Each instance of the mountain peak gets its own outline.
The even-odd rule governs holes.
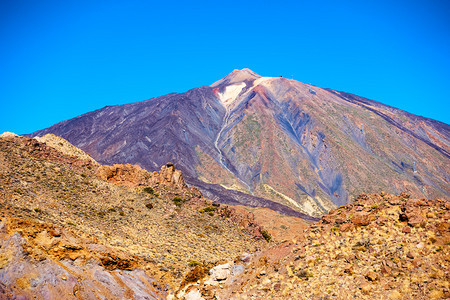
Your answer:
[[[223,84],[230,84],[242,82],[249,80],[253,81],[254,80],[262,77],[248,68],[241,69],[243,70],[236,69],[223,78],[217,81],[210,86],[212,87],[216,87]]]

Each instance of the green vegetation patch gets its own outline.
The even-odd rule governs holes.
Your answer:
[[[144,190],[142,191],[152,195],[154,194],[154,189],[151,187],[145,187],[141,190]]]
[[[268,242],[270,242],[272,239],[271,235],[265,230],[261,230],[261,233],[264,239]]]
[[[186,201],[181,198],[179,197],[174,197],[172,200],[177,207],[181,207],[182,205],[182,204]]]
[[[200,210],[201,213],[209,213],[211,216],[211,212],[213,215],[214,213],[217,209],[217,207],[212,206],[208,206]]]
[[[200,263],[194,260],[192,260],[188,262],[188,266],[193,267],[200,265],[201,265]]]

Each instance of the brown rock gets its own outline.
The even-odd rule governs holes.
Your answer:
[[[281,287],[281,284],[280,283],[276,283],[273,288],[274,288],[275,291],[280,291]]]
[[[413,266],[417,268],[418,267],[422,265],[422,260],[418,258],[414,259],[412,262]]]
[[[385,265],[381,267],[381,273],[386,276],[390,275],[391,273],[391,268],[389,266]]]
[[[411,233],[411,228],[407,226],[406,226],[402,228],[402,232],[405,233]]]
[[[159,183],[163,185],[177,187],[181,188],[186,187],[186,185],[184,179],[180,170],[176,170],[173,164],[174,163],[169,163],[165,166],[162,166],[160,171],[159,174]]]
[[[326,224],[330,224],[332,221],[332,216],[330,215],[326,215],[322,216],[322,220],[321,218],[322,223]]]
[[[388,203],[392,205],[398,205],[402,203],[402,202],[399,197],[395,196],[392,197],[388,199]]]
[[[440,234],[444,234],[445,232],[449,232],[450,230],[450,223],[445,221],[440,223],[436,226],[436,231],[440,233]]]
[[[353,265],[351,265],[349,266],[344,269],[344,273],[351,275],[353,274]]]
[[[363,294],[368,295],[370,293],[371,289],[372,289],[370,284],[366,282],[363,282],[360,286],[360,288]]]
[[[403,192],[399,195],[401,198],[408,199],[410,198],[410,194],[406,193],[407,192]]]
[[[344,232],[348,231],[354,228],[354,225],[350,223],[344,223],[346,224],[342,224],[339,229],[339,231]]]
[[[335,224],[342,224],[346,221],[342,218],[336,218],[335,220]]]
[[[425,219],[419,214],[411,214],[409,215],[408,216],[408,225],[409,225],[413,227],[418,227],[422,226],[422,228],[425,224]]]
[[[184,180],[181,171],[175,169],[173,163],[169,163],[166,165],[161,167],[160,173],[156,172],[150,173],[137,165],[125,164],[116,164],[112,166],[101,166],[97,169],[96,174],[97,178],[119,185],[130,187],[145,186],[164,186],[178,188],[182,189],[187,187]]]
[[[388,223],[388,219],[386,217],[382,216],[380,217],[376,220],[376,222],[378,225],[383,226],[387,223]]]
[[[378,274],[372,271],[370,271],[365,275],[366,279],[368,279],[370,281],[376,281],[378,278]]]
[[[393,290],[389,295],[389,299],[394,300],[398,300],[403,298],[401,293],[399,291],[395,290]]]
[[[151,174],[137,165],[125,164],[116,164],[112,166],[101,166],[97,169],[96,174],[97,178],[108,181],[115,184],[124,186],[133,187],[147,185],[149,185],[149,181]]]
[[[367,226],[371,221],[371,215],[366,212],[358,212],[354,214],[355,215],[351,218],[351,222],[356,226]]]

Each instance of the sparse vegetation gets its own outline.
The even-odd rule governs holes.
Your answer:
[[[152,203],[149,203],[145,204],[146,208],[150,209],[154,209],[152,208],[154,207]]]
[[[209,207],[206,207],[202,210],[205,212],[213,212],[217,210],[217,207],[211,206],[207,206]]]
[[[188,262],[188,264],[190,267],[194,267],[200,265],[200,263],[194,260],[192,260]]]
[[[264,239],[268,242],[270,242],[272,239],[271,235],[265,230],[261,230],[261,233]]]
[[[154,195],[154,189],[151,187],[144,187],[142,190],[146,193],[153,195]]]
[[[181,206],[184,201],[182,198],[178,197],[174,197],[172,200],[177,207],[181,207]]]
[[[313,277],[313,275],[309,273],[305,270],[301,270],[297,272],[297,276],[301,278],[308,278]]]
[[[212,206],[208,206],[204,208],[199,211],[199,212],[204,213],[208,213],[208,215],[213,216],[214,216],[214,214],[217,209],[217,207]]]

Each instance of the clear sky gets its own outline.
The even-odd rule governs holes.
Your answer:
[[[189,89],[213,83],[235,69],[249,68],[263,76],[284,76],[315,85],[353,93],[403,109],[412,113],[450,123],[450,2],[429,0],[323,1],[143,1],[100,1],[2,0],[0,4],[0,132],[11,131],[21,134],[35,131],[76,116],[105,106],[139,101],[173,92],[183,92]]]

